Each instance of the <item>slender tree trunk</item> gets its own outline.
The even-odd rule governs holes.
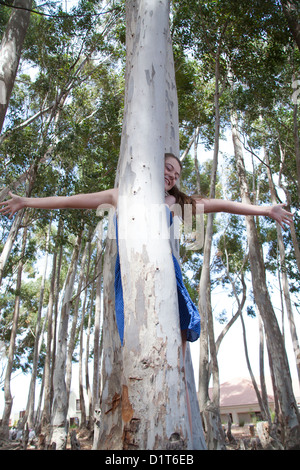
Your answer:
[[[300,347],[295,324],[294,317],[290,295],[289,280],[288,282],[287,269],[285,259],[285,249],[283,237],[280,225],[276,221],[277,236],[280,258],[280,266],[284,298],[287,315],[289,324],[292,343],[294,352],[299,384],[300,382]],[[272,176],[270,168],[270,164],[269,159],[268,152],[265,148],[265,159],[267,166],[267,171],[271,196],[271,200],[273,204],[277,203],[276,195]]]
[[[260,378],[261,392],[263,407],[266,413],[269,424],[271,427],[271,419],[269,406],[268,399],[267,388],[266,388],[264,368],[264,335],[263,324],[261,319],[261,315],[259,313],[258,317],[259,331],[259,362]]]
[[[18,269],[16,284],[16,292],[14,310],[12,322],[11,334],[9,347],[7,359],[8,360],[7,364],[4,387],[4,393],[5,403],[0,430],[0,434],[2,438],[8,439],[9,435],[9,420],[11,412],[13,402],[13,398],[11,394],[11,390],[10,385],[15,351],[15,347],[18,325],[20,309],[20,294],[23,266],[23,260],[25,253],[26,244],[27,240],[27,227],[26,222],[23,230],[22,241],[21,254]]]
[[[83,284],[85,277],[86,267],[88,251],[88,242],[86,242],[83,251],[77,287],[77,293],[74,299],[70,301],[75,304],[72,317],[72,323],[69,338],[67,358],[66,367],[66,380],[67,400],[67,404],[69,404],[69,400],[71,388],[72,374],[73,355],[76,343],[78,326],[78,318],[79,312],[80,296],[82,289]],[[89,237],[92,235],[89,233]]]
[[[254,296],[264,324],[267,339],[267,343],[273,363],[274,371],[274,375],[278,392],[284,428],[282,429],[283,443],[286,449],[299,445],[300,431],[299,413],[293,392],[291,379],[288,361],[282,337],[269,295],[266,282],[264,263],[255,223],[253,217],[247,215],[246,220],[247,234],[249,249],[249,257],[252,275],[252,281]],[[233,111],[231,116],[232,128],[232,135],[241,194],[243,202],[250,204],[250,200],[242,149],[238,132],[238,124],[236,115]]]
[[[94,334],[94,358],[93,381],[93,410],[95,407],[99,407],[100,391],[100,330],[101,326],[102,304],[102,257],[103,245],[102,241],[103,233],[103,223],[99,222],[96,230],[97,234],[97,244],[96,267],[96,271],[97,275],[96,282],[96,290],[95,311]]]
[[[60,320],[54,374],[54,396],[52,416],[51,435],[51,445],[55,445],[57,450],[61,450],[65,449],[68,429],[67,416],[68,407],[67,406],[68,402],[67,389],[65,380],[67,352],[68,325],[70,306],[75,278],[77,261],[78,260],[82,236],[82,230],[77,237],[65,284],[65,288],[60,315]]]
[[[285,162],[285,152],[282,144],[279,139],[278,145],[279,143],[280,160],[279,183],[280,188],[285,192],[287,203],[287,207],[291,208],[291,197],[290,192],[285,186],[282,181],[282,175]],[[300,273],[300,250],[294,222],[292,220],[292,222],[290,226],[290,231],[293,245],[295,258],[297,265],[298,270]],[[300,187],[300,183],[298,186],[298,191]],[[300,158],[299,160],[299,166],[300,164]],[[296,152],[296,148],[295,146],[295,150]],[[300,201],[300,197],[299,195],[299,199]]]
[[[51,347],[54,341],[53,334],[53,316],[55,297],[55,287],[57,267],[57,261],[58,247],[56,241],[56,245],[53,254],[51,280],[49,298],[47,312],[47,336],[46,353],[44,371],[44,403],[41,421],[41,432],[46,434],[50,431],[47,429],[50,423],[51,419],[51,359],[51,355],[52,351]],[[59,225],[58,233],[60,232],[61,226],[61,222]]]
[[[17,236],[19,228],[23,218],[24,214],[24,210],[22,210],[18,213],[17,213],[14,219],[4,246],[0,256],[0,285],[1,285],[3,277],[3,275],[6,263],[8,259],[14,242]]]
[[[299,2],[296,0],[281,0],[281,4],[289,26],[292,35],[296,43],[299,50],[300,50],[300,17]]]
[[[246,362],[249,373],[256,395],[263,419],[264,420],[268,419],[268,414],[264,406],[262,399],[255,377],[253,373],[249,356],[248,349],[246,330],[245,323],[243,317],[242,309],[242,305],[239,299],[235,283],[232,278],[229,271],[229,258],[228,253],[225,247],[226,261],[226,274],[231,284],[233,293],[235,298],[238,305],[242,327],[244,348]],[[243,274],[242,273],[241,280],[243,287],[243,291],[245,291],[246,287]]]
[[[91,431],[93,424],[93,400],[91,387],[90,383],[89,364],[90,350],[91,328],[92,317],[94,298],[95,284],[95,280],[92,286],[92,290],[90,298],[90,304],[89,309],[88,322],[86,336],[86,347],[85,364],[84,368],[85,374],[85,379],[86,389],[88,400],[88,417],[89,417],[87,426]]]
[[[252,369],[248,352],[246,329],[242,313],[242,311],[240,316],[242,325],[243,337],[245,355],[247,366],[252,383],[257,397],[258,402],[261,412],[263,420],[268,420],[268,413],[264,406],[260,392],[254,375]]]
[[[27,421],[30,429],[33,429],[35,426],[35,394],[37,371],[38,367],[38,363],[40,352],[41,323],[42,311],[44,296],[45,285],[47,268],[48,260],[48,255],[50,239],[51,226],[51,222],[50,222],[48,230],[46,246],[46,255],[44,263],[44,269],[41,286],[39,303],[37,317],[35,335],[35,339],[32,370],[29,389],[28,400],[26,411],[25,415],[23,419],[23,427]]]
[[[299,134],[298,113],[298,106],[297,101],[293,103],[293,134],[294,140],[295,158],[296,162],[297,178],[297,186],[298,200],[300,203],[300,147]],[[295,75],[293,75],[293,80],[292,84],[293,86],[299,82],[296,79]],[[299,29],[299,35],[300,33],[300,27]],[[299,37],[299,42],[300,40],[300,35]]]
[[[83,378],[83,368],[84,360],[83,362],[84,340],[84,323],[87,307],[87,288],[85,288],[84,297],[82,308],[80,328],[80,333],[79,364],[79,396],[80,400],[81,420],[81,428],[87,428],[87,421],[85,399],[84,395]],[[88,283],[90,271],[91,253],[91,241],[89,238],[87,250],[88,255],[88,259],[86,268],[85,283],[87,287]],[[86,351],[87,356],[89,351]]]
[[[30,19],[30,12],[25,10],[26,9],[30,9],[32,5],[32,0],[15,0],[13,6],[26,8],[24,9],[13,9],[1,42],[0,49],[0,133],[1,133],[11,94],[14,84],[20,59],[23,45]]]
[[[225,449],[225,437],[221,423],[219,407],[219,374],[213,324],[211,301],[210,265],[214,215],[208,213],[203,256],[203,262],[199,287],[199,308],[201,319],[200,355],[199,394],[201,415],[204,423],[204,428],[206,435],[207,446],[209,450]],[[215,198],[215,193],[219,148],[220,120],[219,101],[219,82],[220,78],[219,65],[219,50],[215,58],[215,128],[214,151],[212,170],[210,185],[210,198]],[[210,359],[213,378],[213,396],[211,401],[208,393],[210,372],[209,367]]]

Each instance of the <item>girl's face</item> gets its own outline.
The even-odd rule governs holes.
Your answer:
[[[179,163],[173,156],[169,156],[165,158],[165,167],[164,171],[165,189],[166,191],[170,190],[176,183],[179,177],[181,172],[181,168]]]

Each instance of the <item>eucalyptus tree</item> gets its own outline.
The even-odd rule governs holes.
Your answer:
[[[125,105],[119,166],[116,183],[119,187],[118,222],[119,245],[124,301],[125,328],[122,347],[114,322],[108,318],[106,332],[110,327],[110,334],[104,336],[102,415],[99,434],[94,444],[96,448],[138,449],[171,448],[184,449],[193,446],[187,423],[187,412],[184,398],[185,394],[180,368],[181,363],[179,330],[176,313],[178,308],[169,246],[157,236],[160,230],[158,222],[159,214],[150,209],[163,202],[163,188],[160,184],[165,150],[179,153],[179,144],[176,89],[172,67],[172,56],[171,43],[167,33],[169,29],[169,2],[127,2],[127,55]],[[111,257],[115,256],[115,247],[111,244],[109,253]],[[111,285],[111,280],[105,287],[106,295]],[[203,448],[204,444],[200,439],[196,446]],[[107,312],[112,298],[107,297]],[[170,317],[175,324],[170,329]],[[147,401],[142,397],[147,389]],[[141,210],[127,214],[135,208]],[[163,290],[157,288],[163,282]],[[151,225],[151,230],[143,230]]]
[[[30,11],[32,4],[32,0],[15,0],[12,6],[12,12],[1,42],[0,49],[0,133],[1,133],[12,90],[13,88],[17,73],[23,46],[30,19]]]

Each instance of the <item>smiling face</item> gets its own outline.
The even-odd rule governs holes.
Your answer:
[[[165,185],[165,190],[168,191],[175,185],[181,173],[181,168],[180,164],[177,159],[171,156],[166,156],[165,161],[164,177]]]

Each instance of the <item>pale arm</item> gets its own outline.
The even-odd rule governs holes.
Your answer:
[[[96,209],[100,206],[112,206],[116,207],[117,203],[118,193],[118,189],[111,189],[109,190],[87,194],[79,194],[71,196],[53,196],[41,198],[30,198],[18,196],[11,193],[9,193],[12,198],[0,204],[4,207],[0,211],[3,215],[7,215],[11,218],[16,211],[27,207],[41,209]]]
[[[293,217],[292,213],[289,212],[284,209],[284,204],[280,204],[268,206],[261,206],[244,203],[237,202],[218,199],[197,199],[197,205],[202,206],[204,213],[213,213],[222,212],[234,214],[238,215],[253,216],[267,216],[278,222],[282,227],[284,223],[290,225]]]

